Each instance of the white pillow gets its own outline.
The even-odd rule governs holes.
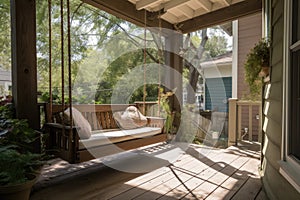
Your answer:
[[[137,108],[133,106],[129,106],[123,113],[121,112],[115,112],[114,114],[114,118],[121,129],[133,129],[142,127],[146,125],[147,123],[147,118],[143,115],[141,114]]]
[[[90,124],[89,123],[81,113],[81,112],[76,109],[77,108],[72,107],[72,116],[74,123],[75,126],[80,127],[77,130],[77,131],[79,135],[80,139],[87,139],[91,137],[91,135],[92,129]],[[70,108],[67,108],[64,112],[66,115],[70,117]]]

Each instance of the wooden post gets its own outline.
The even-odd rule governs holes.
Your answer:
[[[228,146],[236,145],[237,143],[237,136],[236,131],[237,123],[236,125],[237,105],[237,100],[236,98],[233,98],[229,99],[229,111],[228,128]]]
[[[37,102],[37,80],[36,47],[36,10],[35,6],[36,4],[35,0],[11,0],[11,13],[12,43],[12,79],[13,99],[16,109],[16,114],[17,118],[28,120],[30,127],[36,129],[40,129],[39,120],[39,114]]]
[[[181,113],[181,107],[183,98],[182,97],[182,81],[183,63],[183,59],[179,55],[180,48],[182,47],[183,42],[183,38],[182,34],[174,31],[173,31],[167,36],[165,41],[166,43],[166,48],[168,52],[167,54],[166,52],[166,65],[176,70],[179,73],[173,72],[175,73],[168,74],[167,78],[166,83],[172,87],[168,89],[175,89],[176,87],[176,91],[175,96],[172,97],[170,102],[172,109],[176,113]],[[180,116],[176,115],[175,116],[173,124],[178,127],[180,124]]]

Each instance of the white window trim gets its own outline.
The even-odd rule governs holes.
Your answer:
[[[291,34],[291,22],[292,17],[291,2],[289,1],[285,1],[284,10],[284,30],[284,34],[283,57],[283,101],[282,136],[282,149],[281,156],[280,167],[279,171],[283,177],[285,177],[288,182],[300,193],[300,164],[294,160],[291,156],[288,155],[288,149],[289,117],[289,104],[288,106],[290,90],[289,89],[290,83],[288,82],[289,78],[290,58]]]

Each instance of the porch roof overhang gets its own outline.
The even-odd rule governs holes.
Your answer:
[[[84,2],[107,12],[120,18],[128,21],[139,26],[145,26],[145,20],[148,27],[159,27],[159,20],[157,20],[160,15],[161,18],[161,27],[168,29],[177,30],[183,33],[188,33],[208,27],[225,23],[239,18],[248,15],[262,11],[262,0],[81,0]],[[147,20],[144,19],[146,9],[147,15]]]

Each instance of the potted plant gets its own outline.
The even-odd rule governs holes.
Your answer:
[[[43,164],[42,159],[42,154],[33,153],[33,142],[37,139],[37,135],[35,131],[29,127],[27,121],[14,118],[14,113],[11,104],[0,105],[0,199],[11,200],[29,200],[30,191],[38,176],[37,172]]]
[[[265,77],[269,75],[270,63],[270,41],[267,39],[262,38],[258,43],[255,44],[255,45],[250,51],[247,57],[245,64],[245,78],[248,83],[250,88],[250,92],[253,94],[259,94],[262,82],[262,77]]]

